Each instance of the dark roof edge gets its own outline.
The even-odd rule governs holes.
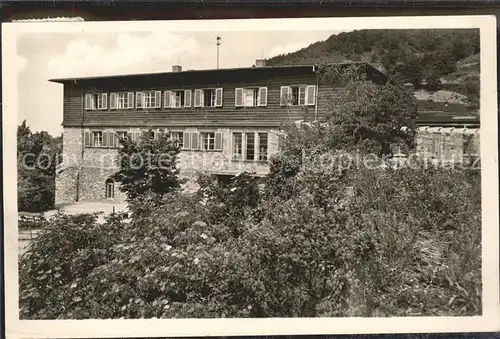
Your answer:
[[[229,72],[248,70],[260,70],[283,69],[292,69],[301,68],[306,69],[310,68],[313,70],[320,65],[316,64],[292,64],[290,65],[271,66],[259,67],[246,67],[232,68],[212,69],[190,70],[175,72],[159,72],[145,73],[127,74],[105,75],[101,76],[79,77],[60,78],[50,79],[47,81],[58,83],[64,83],[76,80],[110,79],[113,78],[136,77],[145,76],[153,76],[177,74],[185,74],[206,73]],[[365,62],[341,62],[339,63],[332,63],[327,65],[352,65],[359,64],[366,65],[376,70],[376,68]]]

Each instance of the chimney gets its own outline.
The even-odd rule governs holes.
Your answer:
[[[255,67],[266,67],[266,63],[265,59],[257,59],[255,62]]]
[[[182,66],[180,65],[173,65],[172,68],[172,72],[181,72],[182,70]]]

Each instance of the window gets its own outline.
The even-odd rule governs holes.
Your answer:
[[[235,88],[235,107],[244,107],[267,106],[267,87],[257,87],[253,88]]]
[[[119,93],[117,94],[116,95],[116,108],[118,109],[122,109],[127,107],[127,95],[126,97],[125,93]]]
[[[232,159],[235,160],[258,161],[268,161],[268,133],[242,132],[234,132],[232,142]]]
[[[267,161],[268,159],[267,155],[268,151],[268,134],[266,133],[258,133],[258,140],[259,144],[258,159],[260,161]]]
[[[213,132],[202,132],[201,135],[201,149],[204,150],[215,150],[215,133]]]
[[[116,131],[119,140],[123,140],[128,139],[128,132],[126,131],[118,131],[117,133]]]
[[[245,134],[246,138],[246,146],[245,159],[248,160],[254,160],[255,154],[255,134],[253,133],[247,133]]]
[[[200,150],[203,151],[207,150],[222,151],[223,144],[222,133],[218,132],[207,132],[209,131],[200,133],[196,132],[186,132],[180,133],[179,137],[182,137],[183,140],[182,145],[182,150],[191,150],[196,151]]]
[[[479,135],[469,134],[463,134],[463,156],[464,164],[476,167],[474,168],[479,168],[479,163],[478,162],[480,158]]]
[[[183,139],[184,140],[183,132],[172,132],[171,135],[171,140],[174,140],[178,142],[179,148],[183,149],[184,147]]]
[[[96,110],[107,109],[107,93],[101,93],[97,94],[86,94],[85,97],[85,106],[86,110]]]
[[[209,89],[207,90],[203,90],[203,106],[206,107],[215,107],[215,98],[216,100],[215,90],[213,89]]]
[[[136,107],[139,108],[160,108],[161,106],[161,91],[147,91],[143,92],[137,92],[136,95]]]
[[[130,92],[122,92],[120,93],[111,93],[110,96],[110,109],[128,109],[133,108],[134,100],[134,93]]]
[[[109,178],[108,178],[105,183],[105,189],[106,187],[105,194],[106,199],[113,199],[114,197],[114,183],[113,179]]]
[[[252,89],[244,89],[243,98],[243,105],[248,107],[249,106],[257,106],[258,98],[258,89]]]
[[[433,156],[438,159],[441,159],[442,153],[442,134],[440,133],[434,133],[433,135],[433,139],[432,152]]]
[[[152,108],[155,106],[154,99],[154,93],[152,92],[145,92],[143,98],[143,108]]]
[[[233,160],[243,160],[243,144],[242,133],[233,133]]]
[[[99,131],[93,131],[91,135],[92,135],[92,139],[91,144],[93,147],[101,147],[103,143],[103,132]]]
[[[184,91],[174,91],[172,95],[172,107],[178,107],[176,108],[182,107],[184,106],[184,102],[185,96]]]
[[[281,86],[281,106],[285,106],[290,105],[294,106],[301,105],[299,106],[310,105],[315,105],[316,96],[316,86],[312,85],[295,85],[291,86]]]
[[[196,89],[194,95],[194,107],[222,107],[223,97],[223,88],[217,88],[215,89]]]

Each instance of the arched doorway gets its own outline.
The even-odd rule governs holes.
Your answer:
[[[114,199],[114,194],[115,184],[113,179],[109,178],[108,178],[105,183],[105,195],[106,199]]]

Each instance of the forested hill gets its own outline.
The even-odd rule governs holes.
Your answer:
[[[479,30],[470,29],[464,30],[453,29],[445,30],[361,30],[333,35],[324,41],[317,42],[303,49],[289,54],[276,56],[267,60],[267,65],[334,63],[344,61],[366,61],[386,73],[389,77],[399,79],[406,83],[412,83],[416,89],[423,88],[434,90],[446,88],[464,94],[472,101],[477,101],[479,94]]]

